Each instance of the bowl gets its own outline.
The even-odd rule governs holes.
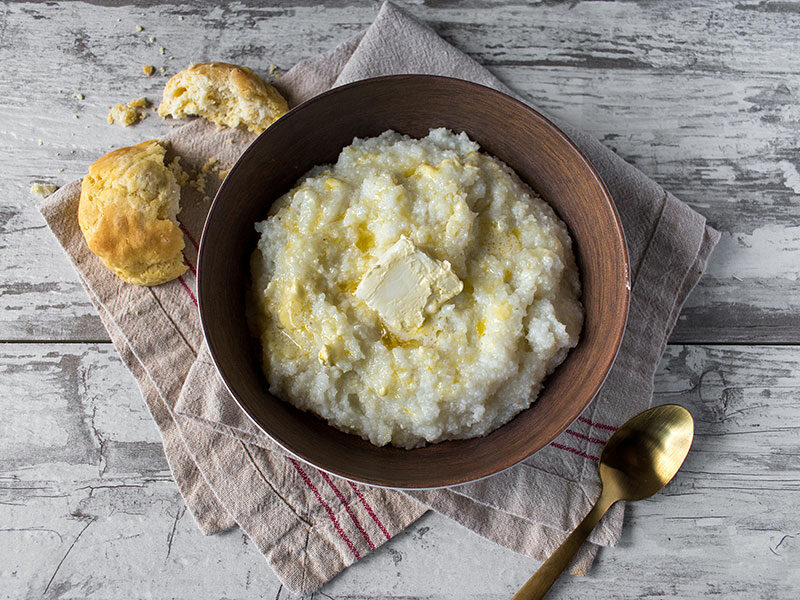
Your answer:
[[[256,425],[289,453],[329,473],[367,484],[398,488],[433,488],[472,481],[506,469],[546,446],[572,422],[592,400],[611,367],[624,333],[629,299],[629,264],[622,228],[611,197],[591,164],[563,132],[535,110],[496,90],[461,80],[436,76],[400,75],[364,80],[332,89],[294,108],[261,134],[242,155],[219,189],[206,220],[199,251],[197,289],[202,327],[211,355],[230,394]],[[290,189],[311,166],[334,162],[342,148],[352,143],[354,137],[372,137],[390,129],[415,137],[424,137],[430,128],[444,126],[456,132],[464,131],[486,151],[504,161],[554,208],[571,232],[583,287],[582,298],[586,314],[581,339],[566,359],[546,381],[537,400],[509,422],[484,437],[436,443],[412,450],[375,446],[357,436],[341,432],[319,418],[271,395],[259,362],[260,350],[249,332],[245,314],[246,291],[250,284],[249,259],[258,238],[253,224],[265,218],[272,202]]]

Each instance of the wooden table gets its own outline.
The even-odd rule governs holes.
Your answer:
[[[656,378],[656,402],[678,402],[690,408],[697,418],[697,442],[683,470],[662,495],[629,507],[621,545],[602,551],[590,577],[562,579],[552,598],[797,598],[800,591],[800,299],[797,280],[800,261],[800,60],[800,3],[787,1],[617,2],[547,1],[530,3],[501,1],[411,3],[409,9],[540,107],[589,131],[705,215],[724,234],[707,272],[685,307]],[[105,124],[108,105],[143,95],[157,100],[166,77],[144,78],[140,65],[153,64],[171,74],[193,61],[217,59],[249,65],[264,74],[272,62],[283,70],[367,27],[377,9],[371,2],[246,2],[228,6],[148,3],[145,9],[114,2],[6,3],[0,10],[0,166],[0,341],[0,598],[66,597],[117,598],[283,598],[290,597],[239,530],[206,539],[189,517],[166,465],[157,431],[69,263],[42,221],[27,190],[33,180],[62,184],[83,176],[89,163],[109,149],[156,136],[169,126],[155,117],[127,130]],[[326,586],[317,598],[390,598],[468,599],[509,597],[537,566],[534,562],[486,541],[436,514],[430,514]]]

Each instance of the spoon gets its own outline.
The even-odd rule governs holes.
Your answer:
[[[587,516],[517,593],[512,600],[537,600],[542,599],[579,549],[601,518],[614,503],[620,500],[634,501],[648,498],[662,489],[675,475],[683,463],[691,446],[694,430],[694,423],[690,412],[680,405],[668,404],[651,408],[633,417],[621,426],[605,444],[600,457],[599,470],[602,486],[600,497]]]

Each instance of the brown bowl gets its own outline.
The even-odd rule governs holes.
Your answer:
[[[404,488],[438,487],[476,480],[512,466],[548,444],[570,424],[592,400],[609,371],[624,333],[629,297],[629,264],[622,229],[613,203],[601,179],[586,158],[558,128],[533,109],[493,89],[457,79],[417,75],[401,75],[364,80],[327,91],[292,110],[256,139],[233,167],[216,196],[205,224],[198,260],[198,295],[202,326],[213,359],[233,398],[261,429],[290,453],[328,472],[368,484]],[[249,257],[258,240],[253,224],[265,218],[272,202],[291,188],[300,177],[314,165],[333,162],[354,137],[371,137],[390,129],[416,137],[424,137],[430,128],[444,126],[456,132],[464,131],[485,150],[505,162],[554,208],[570,229],[581,274],[586,319],[580,341],[557,370],[548,378],[538,399],[508,423],[484,437],[439,443],[412,450],[375,446],[357,436],[340,432],[320,419],[272,396],[258,359],[260,353],[250,336],[245,316],[245,293],[250,284]]]

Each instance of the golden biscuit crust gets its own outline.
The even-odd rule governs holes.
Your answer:
[[[180,187],[172,171],[164,165],[165,147],[154,139],[129,147],[121,148],[105,155],[92,164],[82,182],[78,213],[78,220],[89,249],[100,258],[105,265],[124,281],[138,285],[153,286],[175,279],[187,270],[183,257],[184,240],[176,218],[179,207]]]
[[[250,68],[219,62],[211,62],[194,65],[176,74],[166,84],[157,114],[163,117],[181,118],[194,115],[203,117],[219,125],[230,127],[245,126],[250,132],[261,133],[288,110],[287,102],[274,87],[264,82]]]

